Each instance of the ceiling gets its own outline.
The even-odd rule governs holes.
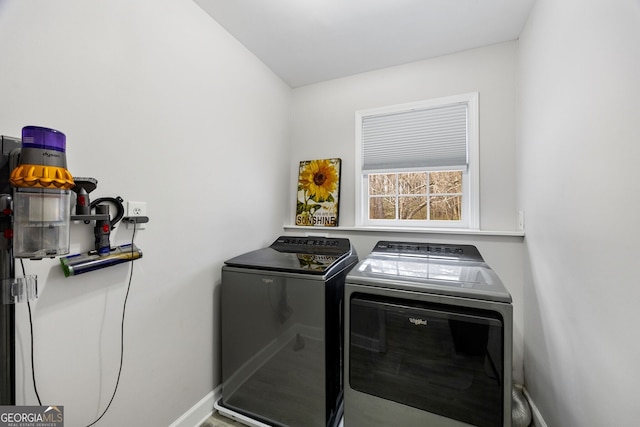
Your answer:
[[[412,62],[469,49],[517,39],[527,19],[534,0],[194,0],[202,9],[252,52],[292,88],[373,70]]]

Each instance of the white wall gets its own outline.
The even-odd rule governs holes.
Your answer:
[[[636,331],[640,318],[640,289],[637,275],[640,201],[638,197],[640,146],[640,3],[636,0],[601,1],[597,0],[538,0],[520,40],[520,73],[519,186],[520,204],[526,213],[527,280],[525,287],[525,376],[529,392],[549,426],[636,426],[640,417],[638,381],[640,346]]]
[[[353,226],[355,218],[355,176],[354,167],[355,145],[355,111],[472,92],[479,92],[480,114],[480,156],[481,228],[485,230],[516,230],[515,169],[517,42],[509,42],[437,58],[385,69],[298,88],[293,91],[292,152],[292,189],[296,186],[298,161],[329,157],[341,157],[343,161],[342,170],[341,191],[345,196],[340,201],[340,225]],[[295,192],[291,191],[291,204],[295,207]],[[293,210],[289,221],[293,222]]]
[[[339,222],[341,226],[353,226],[355,218],[355,111],[359,110],[472,92],[479,92],[480,110],[480,154],[481,228],[485,230],[516,230],[516,195],[515,190],[517,66],[518,43],[513,41],[428,60],[347,77],[294,89],[293,94],[293,119],[291,129],[291,163],[289,224],[294,224],[295,192],[299,161],[340,156],[343,162],[342,167]],[[361,258],[367,255],[377,241],[386,239],[399,240],[464,243],[475,244],[506,285],[514,300],[514,372],[516,381],[522,382],[523,312],[522,238],[498,236],[467,236],[426,233],[388,233],[320,228],[316,232],[325,232],[351,238]],[[291,227],[286,229],[291,234],[308,232]]]
[[[289,198],[289,160],[286,155],[291,90],[194,3],[176,0],[87,2],[82,0],[0,2],[0,134],[19,137],[22,126],[30,124],[52,127],[67,133],[67,162],[72,175],[96,177],[100,183],[91,197],[115,196],[148,203],[150,223],[135,237],[145,256],[134,264],[133,280],[126,313],[124,367],[116,399],[99,425],[167,426],[220,383],[217,299],[221,265],[225,259],[271,242],[281,229]],[[35,361],[40,395],[44,404],[63,404],[68,426],[88,425],[101,413],[113,392],[119,360],[120,321],[130,265],[121,265],[65,279],[57,260],[25,261],[26,270],[39,276],[41,297],[34,305]],[[18,353],[18,404],[37,404],[31,383],[27,313],[25,304],[17,307]],[[92,226],[72,225],[72,253],[92,249]],[[130,241],[132,232],[119,225],[111,237],[113,246]]]

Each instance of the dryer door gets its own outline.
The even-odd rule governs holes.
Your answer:
[[[380,296],[355,294],[350,300],[349,375],[350,386],[355,390],[473,425],[490,427],[503,425],[503,360],[502,353],[503,337],[502,318],[495,312],[406,300],[400,300]]]

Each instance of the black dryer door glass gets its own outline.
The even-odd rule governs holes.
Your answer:
[[[498,427],[503,425],[503,344],[502,321],[498,313],[453,306],[373,297],[355,294],[350,301],[349,378],[352,389],[477,426]]]

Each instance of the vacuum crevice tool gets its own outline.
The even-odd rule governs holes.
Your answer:
[[[104,255],[98,254],[96,250],[83,254],[77,254],[59,258],[65,277],[84,273],[115,265],[126,262],[133,261],[142,257],[142,251],[133,244],[126,244],[109,249],[109,253]]]

